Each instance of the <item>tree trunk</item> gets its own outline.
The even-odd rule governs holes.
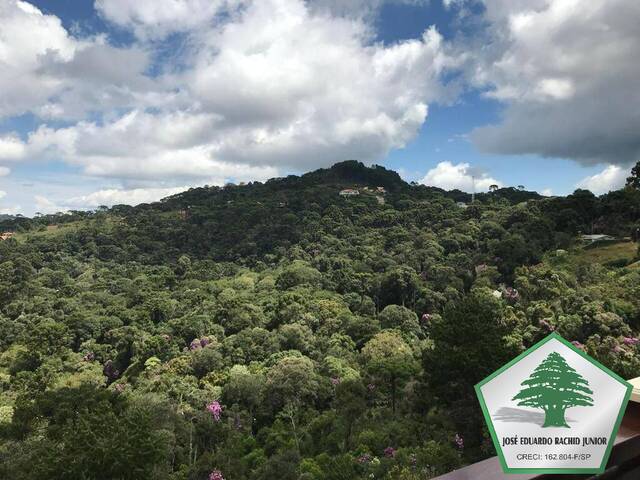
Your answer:
[[[565,409],[559,406],[555,405],[550,405],[545,411],[545,421],[542,427],[565,427],[570,428],[565,419]]]

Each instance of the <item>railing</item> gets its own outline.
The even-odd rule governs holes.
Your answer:
[[[630,381],[634,386],[634,390],[616,437],[607,468],[603,473],[596,475],[576,475],[504,474],[499,461],[496,456],[438,477],[434,480],[542,480],[557,478],[569,480],[576,479],[611,480],[640,480],[640,402],[640,377]]]

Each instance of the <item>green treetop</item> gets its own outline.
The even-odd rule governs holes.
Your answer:
[[[565,419],[565,412],[568,408],[578,406],[593,406],[593,400],[590,396],[593,392],[588,387],[588,382],[570,366],[560,354],[552,351],[534,371],[528,379],[520,384],[525,387],[511,400],[519,400],[518,405],[539,408],[545,410],[545,419],[543,427],[569,427]]]

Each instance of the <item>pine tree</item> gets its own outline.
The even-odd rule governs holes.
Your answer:
[[[640,189],[640,161],[636,163],[636,165],[632,168],[631,173],[631,174],[627,179],[627,186],[638,189]]]
[[[511,400],[520,400],[518,405],[543,409],[545,413],[545,419],[543,427],[569,427],[565,419],[565,412],[568,408],[578,406],[593,406],[593,400],[590,396],[593,392],[588,387],[588,381],[575,371],[560,354],[552,351],[534,371],[527,380],[520,384],[525,387]]]

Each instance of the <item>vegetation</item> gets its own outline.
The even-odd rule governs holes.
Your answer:
[[[383,167],[368,168],[356,162],[344,162],[329,169],[250,185],[196,188],[154,204],[56,215],[0,219],[0,230],[19,234],[0,243],[0,479],[170,479],[174,480],[428,478],[493,454],[472,385],[554,330],[624,377],[639,376],[640,270],[609,258],[601,263],[587,256],[600,249],[584,250],[579,241],[579,232],[629,236],[640,221],[640,191],[631,186],[598,198],[582,189],[567,197],[544,198],[518,187],[477,195],[475,204],[462,208],[455,202],[471,202],[467,194],[408,184]],[[338,191],[356,187],[362,194],[344,199]]]

